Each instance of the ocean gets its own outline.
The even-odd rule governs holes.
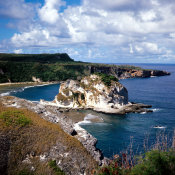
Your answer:
[[[145,142],[148,147],[154,143],[157,137],[161,133],[166,134],[169,140],[171,139],[173,132],[175,128],[175,65],[151,64],[133,64],[147,69],[152,69],[165,70],[172,73],[170,76],[155,77],[147,78],[140,78],[121,80],[119,81],[128,89],[129,97],[129,101],[147,104],[152,105],[153,113],[147,113],[139,114],[135,113],[123,115],[111,115],[103,114],[92,111],[88,111],[91,115],[96,115],[102,118],[105,121],[102,123],[96,123],[84,122],[81,126],[98,139],[97,147],[102,150],[104,156],[111,158],[114,154],[118,154],[129,149],[131,145],[134,152],[137,154],[144,150],[143,146]],[[52,101],[57,93],[59,88],[59,84],[53,84],[55,85],[40,86],[36,87],[11,89],[9,94],[12,95],[34,101],[38,101],[42,99],[49,101]],[[2,93],[7,93],[8,89],[7,91]]]

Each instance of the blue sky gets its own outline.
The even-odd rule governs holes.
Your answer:
[[[4,1],[0,1],[0,52],[11,53],[45,53],[66,52],[74,59],[84,61],[114,63],[175,63],[175,0],[98,0],[12,0],[6,0]]]

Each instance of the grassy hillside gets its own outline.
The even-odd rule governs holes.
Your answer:
[[[50,151],[53,147],[57,146],[58,152],[59,153],[55,152],[55,154],[62,154],[67,152],[71,155],[66,157],[61,157],[60,160],[66,163],[68,167],[63,167],[68,171],[72,171],[72,169],[79,169],[81,165],[87,163],[87,171],[97,165],[97,164],[80,142],[75,138],[71,136],[64,132],[58,124],[54,124],[47,121],[43,119],[41,119],[39,115],[26,109],[18,109],[10,107],[4,107],[0,102],[0,174],[4,175],[8,174],[9,175],[50,175],[63,175],[64,173],[57,166],[56,161],[50,158],[45,161],[40,161],[40,156]],[[76,168],[73,166],[69,167],[72,162],[75,162]],[[13,97],[6,97],[8,101]]]

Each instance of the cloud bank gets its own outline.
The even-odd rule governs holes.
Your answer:
[[[107,0],[82,0],[82,4],[75,6],[66,5],[66,2],[61,0],[45,0],[43,5],[38,5],[34,3],[26,3],[22,0],[14,0],[11,6],[8,1],[0,2],[0,6],[7,11],[0,9],[0,15],[17,19],[18,20],[17,25],[19,32],[15,33],[8,41],[1,43],[1,50],[12,48],[12,50],[17,50],[21,49],[25,52],[31,53],[50,52],[67,52],[76,60],[103,62],[175,62],[174,50],[175,50],[175,1],[171,0]],[[24,9],[19,13],[15,13],[13,9]],[[24,18],[28,18],[28,22],[26,25]],[[61,10],[63,6],[65,10]]]

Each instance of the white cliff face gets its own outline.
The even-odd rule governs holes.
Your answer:
[[[109,87],[105,85],[100,76],[96,75],[92,75],[84,78],[79,82],[80,81],[72,80],[68,80],[65,82],[61,84],[59,94],[57,95],[55,99],[55,103],[60,107],[81,108],[91,108],[95,110],[105,111],[106,110],[114,109],[118,109],[127,104],[128,104],[128,93],[126,88],[118,82],[116,82],[112,81],[110,86]]]

